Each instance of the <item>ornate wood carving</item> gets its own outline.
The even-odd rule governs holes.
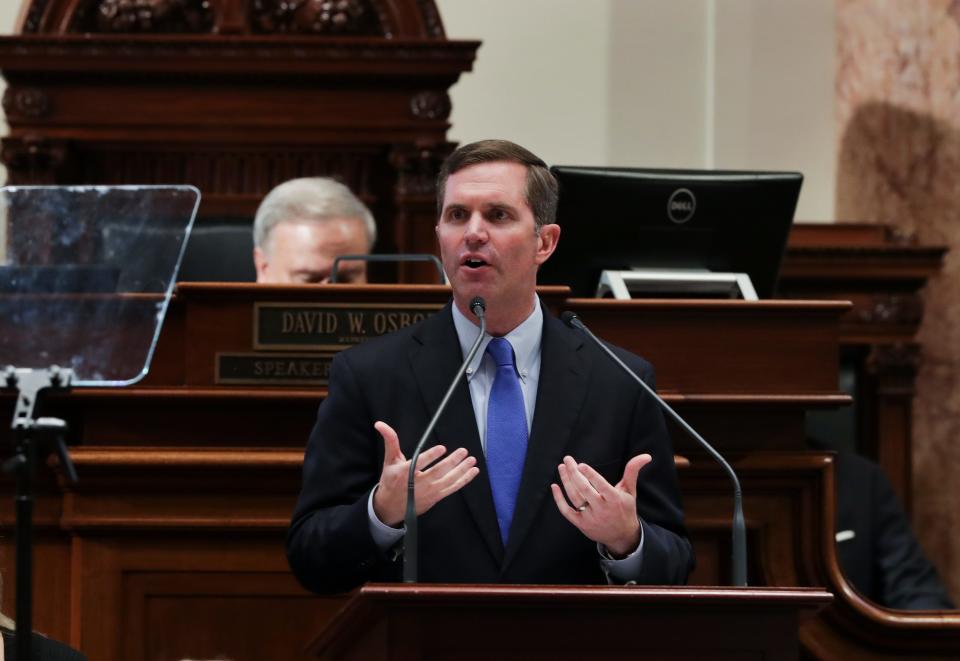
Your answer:
[[[9,117],[23,117],[33,119],[40,119],[48,115],[51,110],[51,103],[49,97],[43,89],[35,87],[17,89],[7,88],[3,96],[2,103],[5,115]]]
[[[410,108],[414,117],[431,120],[442,119],[447,119],[451,111],[451,102],[448,94],[433,90],[428,90],[416,94],[411,98]]]
[[[8,185],[29,185],[54,184],[58,182],[60,173],[68,161],[69,147],[64,141],[52,140],[33,135],[19,139],[5,138],[0,149],[0,158],[8,170]]]
[[[395,146],[390,155],[390,160],[398,175],[396,190],[399,196],[424,196],[430,198],[428,202],[432,209],[435,204],[436,178],[440,165],[453,146],[445,144],[441,147],[427,148],[412,147],[404,145]]]
[[[917,246],[917,238],[916,231],[894,226],[883,225],[885,237],[890,244],[901,246]]]
[[[437,38],[443,38],[445,34],[442,22],[439,13],[433,0],[417,0],[417,4],[424,21],[427,34],[432,37]]]
[[[90,33],[113,34],[162,33],[242,35],[273,34],[316,36],[379,37],[389,39],[418,39],[445,40],[442,21],[433,0],[26,0],[27,9],[19,29],[22,34]]]
[[[50,0],[33,0],[29,5],[22,27],[22,32],[26,34],[35,33],[39,31],[43,15]]]
[[[872,374],[880,376],[888,376],[899,375],[908,377],[908,382],[912,392],[913,380],[920,365],[921,355],[919,346],[912,343],[898,343],[890,345],[873,345],[865,361],[865,367]]]
[[[196,186],[208,196],[226,195],[262,197],[276,182],[300,176],[333,176],[345,182],[362,197],[374,196],[370,175],[377,166],[377,152],[368,148],[319,149],[291,146],[281,150],[275,147],[251,147],[227,149],[199,145],[159,146],[146,149],[135,149],[123,147],[105,148],[80,154],[85,165],[77,183],[102,184],[132,184],[147,181],[181,181]]]
[[[380,24],[380,16],[368,3],[361,0],[253,0],[251,11],[251,26],[253,32],[264,33],[338,35],[374,35],[383,36],[384,32]]]
[[[440,165],[453,146],[446,142],[431,146],[399,144],[393,146],[389,158],[392,166],[397,174],[397,179],[394,187],[398,211],[394,226],[397,245],[407,252],[427,253],[435,251],[436,239],[434,229],[436,218],[436,178]],[[427,282],[437,282],[437,274],[432,265],[424,263],[403,264],[399,272],[404,281]]]
[[[923,316],[923,300],[918,292],[901,294],[881,293],[872,295],[869,299],[854,310],[854,316],[858,322],[868,324],[884,324],[918,326]]]
[[[214,14],[208,0],[89,0],[85,3],[78,4],[71,22],[70,32],[93,33],[210,33],[214,24]]]

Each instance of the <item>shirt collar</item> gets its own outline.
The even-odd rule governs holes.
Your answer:
[[[520,378],[525,381],[530,370],[539,354],[543,328],[543,314],[538,296],[534,295],[533,311],[524,321],[504,336],[514,349],[516,364]],[[479,326],[465,316],[454,302],[452,306],[454,324],[463,354],[465,358],[476,338]],[[469,382],[479,369],[485,355],[485,349],[492,336],[486,332],[479,349],[466,373]]]

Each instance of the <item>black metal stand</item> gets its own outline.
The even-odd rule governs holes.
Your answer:
[[[6,387],[17,389],[18,394],[12,423],[14,454],[2,464],[3,471],[12,474],[16,480],[16,526],[15,530],[16,550],[16,631],[15,639],[16,659],[31,660],[32,615],[33,495],[33,479],[37,458],[45,457],[51,452],[56,452],[68,480],[73,483],[77,481],[76,471],[68,453],[65,442],[66,422],[56,418],[36,418],[37,401],[41,391],[69,389],[73,374],[71,370],[53,366],[47,369],[15,368],[11,366],[5,372]]]
[[[338,282],[339,264],[343,261],[359,261],[379,263],[392,262],[408,263],[415,262],[432,262],[438,270],[439,284],[446,284],[446,278],[441,261],[434,254],[422,254],[418,253],[408,254],[401,253],[388,255],[378,254],[347,254],[336,257],[333,264],[329,281],[332,285]]]

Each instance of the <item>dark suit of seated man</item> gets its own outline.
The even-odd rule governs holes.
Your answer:
[[[889,608],[912,610],[932,610],[953,609],[954,605],[935,568],[926,557],[912,531],[908,520],[889,481],[877,464],[852,453],[842,452],[837,455],[837,550],[840,563],[849,581],[864,597]]]
[[[329,390],[306,448],[303,484],[287,539],[287,557],[296,576],[309,589],[320,592],[348,590],[370,580],[400,580],[407,470],[411,453],[479,330],[469,302],[478,295],[486,300],[488,337],[450,402],[417,466],[415,504],[420,523],[420,580],[430,582],[569,584],[624,582],[683,584],[694,561],[683,521],[671,444],[659,407],[597,349],[542,308],[535,292],[537,268],[555,251],[561,228],[554,223],[558,186],[543,161],[516,144],[490,140],[460,147],[443,164],[438,182],[438,238],[444,267],[453,289],[453,302],[427,320],[338,354],[331,369]],[[654,380],[651,366],[640,358],[618,348],[619,355],[650,384]]]

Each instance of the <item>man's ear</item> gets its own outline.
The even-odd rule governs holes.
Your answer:
[[[253,257],[256,273],[256,281],[261,283],[265,281],[268,264],[264,251],[258,247],[253,248]]]
[[[546,224],[541,226],[538,235],[538,243],[536,256],[536,260],[537,265],[542,265],[552,254],[556,248],[560,237],[561,229],[558,224]]]

